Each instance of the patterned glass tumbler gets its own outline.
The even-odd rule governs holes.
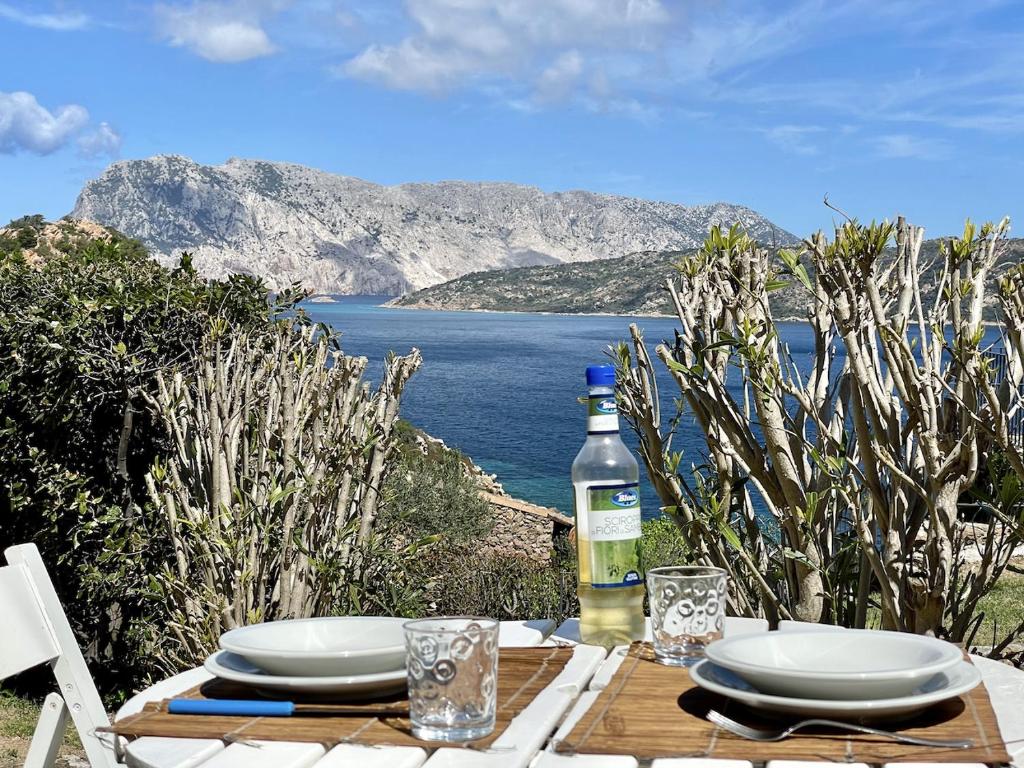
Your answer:
[[[691,666],[704,658],[704,649],[707,644],[722,637],[727,600],[727,574],[723,569],[699,566],[670,566],[651,569],[647,572],[647,585],[650,607],[654,650],[657,660],[663,664],[677,666]]]
[[[463,742],[481,738],[493,732],[495,722],[498,661],[498,622],[492,619],[472,617],[443,617],[410,621],[404,624],[407,652],[407,668],[410,714],[413,734],[419,739],[449,742]]]

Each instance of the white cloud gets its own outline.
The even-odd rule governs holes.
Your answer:
[[[78,12],[36,13],[23,11],[6,3],[0,3],[0,18],[5,19],[29,26],[56,31],[71,31],[85,28],[89,23],[89,18],[86,14]]]
[[[80,105],[69,105],[58,107],[52,112],[39,104],[34,95],[26,92],[0,93],[0,153],[13,153],[19,151],[26,151],[41,155],[49,154],[64,146],[81,130],[87,125],[89,118],[88,111]]]
[[[662,0],[412,0],[405,7],[414,32],[393,43],[372,43],[335,70],[338,74],[380,84],[390,88],[438,93],[467,85],[505,80],[521,90],[507,101],[523,104],[522,89],[536,102],[567,98],[597,73],[616,74],[625,62],[618,59],[622,54],[655,55],[673,19]]]
[[[930,160],[939,159],[948,155],[950,147],[947,142],[937,139],[930,139],[903,134],[890,134],[877,137],[874,142],[877,153],[884,158],[899,159],[919,159]]]
[[[84,107],[76,104],[62,106],[52,110],[40,105],[35,96],[27,92],[0,92],[0,154],[11,154],[23,151],[46,156],[76,141],[81,156],[92,158],[106,156],[115,157],[119,152],[122,138],[109,123],[102,122],[90,130],[88,110]]]
[[[277,49],[262,26],[265,17],[280,9],[281,4],[274,2],[195,2],[188,6],[157,5],[156,12],[161,31],[172,45],[185,47],[207,60],[220,63],[234,63],[273,54]]]
[[[800,155],[814,155],[819,153],[819,147],[811,141],[811,137],[821,133],[824,129],[819,126],[796,125],[786,124],[763,130],[763,132],[768,140],[774,143],[787,152]]]
[[[561,101],[568,97],[582,74],[584,65],[582,56],[575,50],[571,50],[562,54],[549,66],[543,70],[537,80],[536,88],[537,98],[541,101],[548,102]]]
[[[87,158],[94,158],[104,156],[113,158],[119,156],[122,140],[120,135],[108,122],[101,122],[96,128],[80,136],[77,142],[80,154]]]

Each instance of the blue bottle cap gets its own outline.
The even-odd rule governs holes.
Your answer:
[[[592,365],[587,367],[586,372],[587,386],[598,386],[615,387],[615,369],[613,365],[604,365]]]

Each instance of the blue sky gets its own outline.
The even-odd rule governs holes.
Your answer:
[[[966,215],[979,220],[1024,216],[1024,3],[1003,1],[831,0],[489,0],[169,0],[161,3],[0,0],[0,221],[36,211],[55,218],[69,211],[82,184],[114,160],[177,152],[211,164],[236,156],[296,162],[381,183],[458,179],[515,181],[553,190],[578,188],[693,204],[722,200],[748,205],[798,235],[832,225],[823,197],[862,220],[903,214],[934,236],[956,232]]]

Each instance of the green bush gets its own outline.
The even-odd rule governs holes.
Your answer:
[[[432,451],[425,455],[416,446],[401,452],[400,464],[391,475],[387,489],[387,516],[401,528],[420,536],[440,535],[454,542],[468,542],[486,536],[491,530],[493,519],[488,503],[480,496],[478,483],[466,471],[466,460],[458,452],[448,449]]]
[[[668,517],[661,517],[645,521],[642,525],[643,536],[641,548],[641,560],[645,570],[663,566],[692,564],[692,556],[686,546],[678,527]]]
[[[171,364],[187,367],[211,322],[242,328],[267,323],[272,312],[263,283],[245,276],[210,282],[199,279],[186,254],[175,271],[157,265],[139,243],[111,231],[106,238],[77,237],[72,223],[46,225],[37,217],[25,217],[0,244],[0,547],[35,541],[55,579],[61,599],[88,656],[101,662],[93,667],[105,692],[125,687],[134,679],[138,640],[129,629],[147,615],[146,575],[136,558],[120,558],[117,570],[108,566],[113,549],[125,552],[159,551],[160,536],[106,540],[112,522],[138,514],[146,496],[143,478],[163,446],[164,434],[140,403],[139,392],[151,384],[156,371]],[[57,244],[41,262],[30,263],[21,252],[41,239],[45,229]]]
[[[519,620],[549,618],[559,623],[565,619],[580,614],[576,592],[576,573],[573,561],[557,557],[547,564],[523,557],[503,554],[482,554],[471,545],[438,544],[421,552],[414,568],[424,587],[424,599],[427,611],[436,615],[480,615],[502,620]]]

